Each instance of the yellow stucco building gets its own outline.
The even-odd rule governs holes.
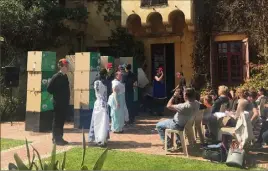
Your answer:
[[[192,63],[192,56],[194,44],[194,6],[192,0],[121,0],[121,25],[127,28],[131,33],[144,42],[145,50],[146,63],[148,67],[146,72],[149,78],[152,79],[156,68],[160,65],[164,66],[166,80],[166,84],[172,84],[173,87],[178,84],[178,80],[175,75],[176,72],[183,72],[188,85],[192,77],[193,72]]]
[[[144,43],[145,55],[145,62],[147,66],[146,73],[150,81],[155,73],[155,69],[161,64],[164,68],[166,85],[170,86],[167,90],[171,89],[178,84],[178,80],[175,75],[176,72],[183,72],[188,85],[193,77],[192,57],[195,44],[195,35],[198,28],[195,28],[198,14],[203,7],[202,0],[117,0],[120,11],[115,11],[118,15],[118,21],[106,22],[103,17],[103,13],[98,13],[98,6],[99,0],[63,0],[65,8],[70,8],[82,6],[88,9],[88,19],[84,24],[80,24],[66,21],[69,26],[78,32],[73,37],[73,39],[60,49],[56,49],[58,57],[63,57],[71,52],[88,51],[97,51],[104,52],[109,56],[109,46],[108,39],[111,35],[111,30],[120,26],[126,28],[136,39],[140,40]],[[246,34],[239,34],[229,33],[224,27],[223,32],[211,33],[210,60],[210,72],[212,84],[216,85],[223,84],[228,85],[239,84],[249,77],[249,67],[248,40]]]
[[[188,85],[189,84],[193,75],[192,56],[194,52],[195,40],[194,38],[197,31],[197,18],[202,16],[202,12],[204,5],[202,0],[121,0],[121,25],[127,28],[131,33],[144,42],[145,50],[146,62],[148,66],[147,73],[150,79],[152,78],[156,67],[160,64],[164,66],[166,75],[166,85],[171,85],[168,91],[173,86],[177,85],[178,81],[175,76],[175,73],[179,71],[184,73]],[[210,73],[198,73],[201,74],[207,74],[211,75],[211,81],[212,85],[217,85],[224,84],[229,86],[238,85],[249,78],[249,63],[248,40],[247,35],[240,33],[230,33],[227,28],[222,28],[222,31],[219,31],[211,33],[210,53]]]

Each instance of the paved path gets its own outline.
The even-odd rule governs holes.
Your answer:
[[[127,127],[124,134],[111,134],[111,138],[107,146],[112,149],[116,149],[124,151],[129,151],[145,153],[149,154],[166,155],[162,149],[162,144],[158,136],[156,131],[154,130],[156,122],[164,118],[154,117],[148,117],[139,117],[136,125],[131,127]],[[25,126],[23,122],[13,123],[13,127],[9,123],[5,123],[1,124],[1,138],[8,138],[24,140],[26,138],[31,141],[33,146],[39,151],[42,158],[48,157],[50,154],[52,149],[51,134],[49,133],[36,133],[23,131]],[[66,124],[65,129],[65,133],[64,138],[71,143],[70,145],[62,147],[57,145],[57,151],[58,153],[69,150],[74,147],[82,145],[82,131],[77,129],[73,129],[73,124]],[[27,154],[25,146],[21,146],[12,149],[1,152],[1,168],[6,169],[9,162],[14,162],[13,156],[15,152],[22,157],[22,160],[27,161]],[[254,163],[261,167],[268,168],[268,147],[267,147],[259,152],[254,152],[252,156]],[[200,154],[201,155],[202,151],[198,150],[193,151],[189,153],[196,157],[190,157],[201,160]],[[180,154],[178,155],[170,155],[173,156],[177,156],[184,157]],[[88,134],[86,132],[86,140]]]

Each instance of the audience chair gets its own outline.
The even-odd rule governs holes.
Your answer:
[[[229,117],[225,117],[218,119],[219,128],[224,127],[225,126],[226,118],[227,118]],[[225,103],[221,105],[220,112],[224,112],[223,113],[228,109],[228,103]]]
[[[185,134],[185,130],[178,130],[166,129],[165,132],[165,150],[166,154],[170,153],[168,151],[168,146],[167,148],[168,142],[167,144],[168,136],[170,133],[171,135],[171,140],[176,140],[176,135],[175,137],[176,133],[180,138],[180,140],[182,147],[184,155],[188,157],[188,152],[186,144]],[[175,145],[176,147],[174,148],[177,148],[177,145]],[[171,143],[174,144],[174,142]]]
[[[203,115],[205,111],[206,110],[199,110],[199,111],[195,118],[194,125],[194,129],[195,141],[197,137],[197,134],[201,143],[204,143],[204,128],[202,123]]]
[[[228,108],[228,103],[225,103],[221,105],[220,112],[225,112]]]
[[[171,134],[171,141],[173,145],[176,139],[175,135],[177,134],[179,136],[181,143],[184,155],[188,157],[188,152],[186,144],[186,138],[185,134],[187,134],[188,140],[189,145],[193,145],[195,143],[194,139],[193,130],[193,126],[195,119],[196,115],[194,115],[186,124],[185,128],[182,130],[178,130],[166,129],[165,132],[165,150],[166,154],[169,154],[167,146],[168,145],[167,141],[168,139],[168,135]]]
[[[218,140],[221,141],[222,140],[222,136],[225,135],[229,135],[235,137],[235,127],[222,127],[219,131],[218,136]]]

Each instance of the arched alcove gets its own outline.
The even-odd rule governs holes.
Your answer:
[[[150,27],[151,28],[151,32],[153,33],[157,33],[165,31],[165,28],[163,24],[163,20],[162,15],[158,12],[151,12],[147,17],[146,22]]]
[[[141,19],[139,15],[135,14],[130,14],[132,15],[129,15],[126,21],[126,26],[128,30],[131,34],[136,34],[141,30],[142,26]]]
[[[178,10],[175,10],[171,12],[170,13],[168,17],[168,21],[169,23],[172,27],[172,32],[175,33],[182,33],[184,28],[185,28],[186,24],[185,20],[185,16],[183,12],[182,11],[177,9]]]

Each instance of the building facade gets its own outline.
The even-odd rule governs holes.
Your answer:
[[[63,47],[56,50],[60,57],[76,52],[87,51],[100,51],[109,55],[109,46],[108,39],[111,35],[111,31],[117,27],[125,27],[136,39],[140,40],[144,43],[145,55],[145,62],[147,66],[146,72],[148,79],[152,81],[156,68],[160,65],[164,66],[165,79],[168,91],[178,84],[178,80],[175,75],[176,72],[183,72],[188,85],[193,76],[192,56],[194,52],[195,40],[195,35],[198,30],[198,17],[202,17],[202,9],[204,6],[201,0],[118,0],[121,4],[121,14],[119,10],[119,21],[106,22],[103,17],[103,13],[99,13],[98,8],[99,0],[61,0],[62,4],[67,8],[79,7],[82,6],[88,9],[88,18],[83,25],[66,21],[66,23],[78,33]],[[210,45],[210,69],[211,81],[213,85],[225,84],[226,85],[236,85],[242,83],[245,79],[249,78],[249,66],[248,43],[247,35],[240,33],[235,34],[228,32],[228,28],[223,28],[222,31],[212,33]]]
[[[153,77],[156,69],[161,64],[164,68],[166,85],[171,85],[166,91],[170,91],[174,86],[178,84],[178,80],[175,75],[176,72],[183,72],[188,83],[189,83],[193,73],[192,64],[192,56],[194,44],[194,5],[192,0],[126,0],[121,0],[121,22],[122,26],[127,28],[131,34],[135,35],[138,38],[143,41],[145,48],[145,53],[147,68],[146,74],[151,81]]]
[[[184,73],[188,85],[193,76],[192,55],[194,52],[195,39],[193,38],[198,30],[198,18],[202,16],[204,5],[202,0],[121,0],[121,22],[122,26],[127,28],[131,34],[144,41],[146,61],[148,66],[147,73],[150,78],[152,78],[156,67],[160,65],[164,65],[166,84],[177,85],[178,81],[175,77],[175,73],[179,71]],[[240,33],[229,33],[228,28],[224,28],[220,31],[211,33],[210,52],[210,72],[212,85],[218,85],[223,84],[231,86],[241,84],[244,80],[249,78],[249,66],[248,43],[247,35]]]

